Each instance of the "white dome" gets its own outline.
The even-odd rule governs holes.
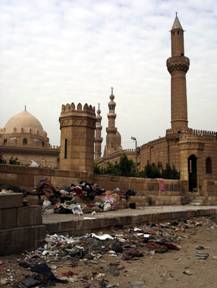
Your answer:
[[[40,133],[44,133],[43,127],[42,126],[39,120],[30,113],[25,110],[25,111],[19,113],[9,119],[5,126],[5,132],[8,133],[14,133],[14,131],[15,127],[17,132],[21,132],[21,128],[22,129],[26,132],[30,132],[30,128],[33,133],[37,133],[37,131]]]

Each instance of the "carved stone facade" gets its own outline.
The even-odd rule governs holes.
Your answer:
[[[82,107],[80,103],[75,107],[74,103],[70,104],[62,105],[62,109],[61,114],[59,119],[60,125],[61,134],[60,153],[60,163],[59,168],[63,170],[67,170],[84,172],[93,173],[94,153],[94,133],[96,125],[96,121],[95,108],[86,104]]]

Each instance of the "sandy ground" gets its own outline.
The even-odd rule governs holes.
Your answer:
[[[97,260],[91,261],[80,261],[75,267],[70,261],[64,261],[48,263],[51,266],[56,266],[55,273],[57,276],[61,276],[63,272],[71,271],[72,276],[70,280],[74,283],[64,284],[56,284],[56,287],[92,288],[111,287],[114,285],[121,288],[200,288],[217,288],[217,218],[207,219],[209,218],[197,218],[203,225],[189,228],[182,232],[183,239],[179,243],[182,248],[178,251],[170,251],[166,253],[153,255],[146,253],[144,257],[129,261],[122,260],[120,256],[115,256],[106,255]],[[8,257],[0,257],[0,279],[8,278],[13,274],[14,283],[22,279],[26,275],[32,274],[31,272],[21,267],[17,264],[17,260],[22,255],[16,255]],[[198,246],[203,246],[203,252],[208,253],[209,257],[205,260],[200,260],[195,256]],[[102,279],[108,280],[109,285],[105,286],[99,284]],[[12,282],[6,285],[1,284],[0,287],[16,287]],[[118,233],[118,229],[114,232]]]

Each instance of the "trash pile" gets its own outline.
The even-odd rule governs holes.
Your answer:
[[[184,237],[179,233],[188,226],[188,223],[175,223],[149,224],[139,228],[137,227],[121,230],[117,233],[95,234],[96,233],[87,234],[81,237],[71,237],[57,234],[51,235],[47,235],[43,246],[34,251],[27,253],[23,260],[19,260],[19,265],[30,270],[35,273],[38,273],[27,277],[18,284],[17,288],[35,287],[28,284],[29,283],[45,284],[50,287],[56,283],[65,283],[64,281],[72,283],[75,281],[74,276],[72,271],[66,272],[59,276],[55,276],[47,264],[48,263],[55,269],[55,264],[65,261],[70,261],[71,265],[74,266],[81,262],[97,261],[104,256],[108,255],[119,258],[125,261],[136,260],[146,255],[153,255],[156,253],[165,253],[171,250],[180,250],[179,241]],[[120,273],[116,266],[109,267],[109,273],[115,274]],[[100,286],[103,287],[113,287],[111,286]]]
[[[96,184],[91,184],[85,181],[80,181],[79,185],[72,184],[68,187],[63,188],[58,190],[51,184],[49,180],[45,178],[41,180],[37,188],[38,195],[44,195],[43,208],[45,210],[49,208],[54,208],[54,213],[67,214],[72,214],[81,215],[85,213],[99,212],[115,210],[119,209],[122,199],[128,200],[130,196],[135,195],[136,192],[129,190],[126,193],[122,193],[118,187],[112,191],[107,191]]]
[[[17,262],[21,270],[19,280],[16,268],[16,274],[12,267],[5,269],[0,278],[0,284],[8,283],[9,287],[23,288],[40,287],[42,288],[55,286],[60,287],[68,287],[111,288],[123,287],[118,285],[118,281],[110,285],[110,281],[114,282],[111,277],[126,277],[126,267],[131,267],[133,262],[143,263],[143,257],[155,259],[157,253],[172,253],[181,249],[180,243],[184,239],[189,239],[189,235],[195,235],[195,227],[200,235],[201,231],[207,231],[207,229],[215,230],[217,226],[216,223],[205,217],[191,219],[155,224],[153,223],[141,225],[137,227],[132,226],[121,229],[113,228],[113,230],[99,233],[93,233],[78,237],[71,237],[57,234],[51,235],[47,235],[43,245],[34,251],[26,252]],[[193,240],[195,252],[191,256],[198,261],[206,261],[212,255],[206,251],[210,248],[205,246],[203,242],[196,245]],[[186,266],[182,272],[189,277],[193,274],[190,266]],[[136,282],[124,287],[131,288],[129,287],[137,288]],[[140,280],[141,288],[145,287]],[[212,259],[217,259],[217,256],[212,256]],[[5,265],[0,261],[1,267]]]

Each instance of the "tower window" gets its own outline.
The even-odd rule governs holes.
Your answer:
[[[212,174],[212,160],[209,156],[206,160],[206,174]]]
[[[67,139],[65,139],[64,144],[64,158],[67,159]]]
[[[29,144],[28,143],[28,142],[27,138],[24,138],[23,141],[23,145]]]

